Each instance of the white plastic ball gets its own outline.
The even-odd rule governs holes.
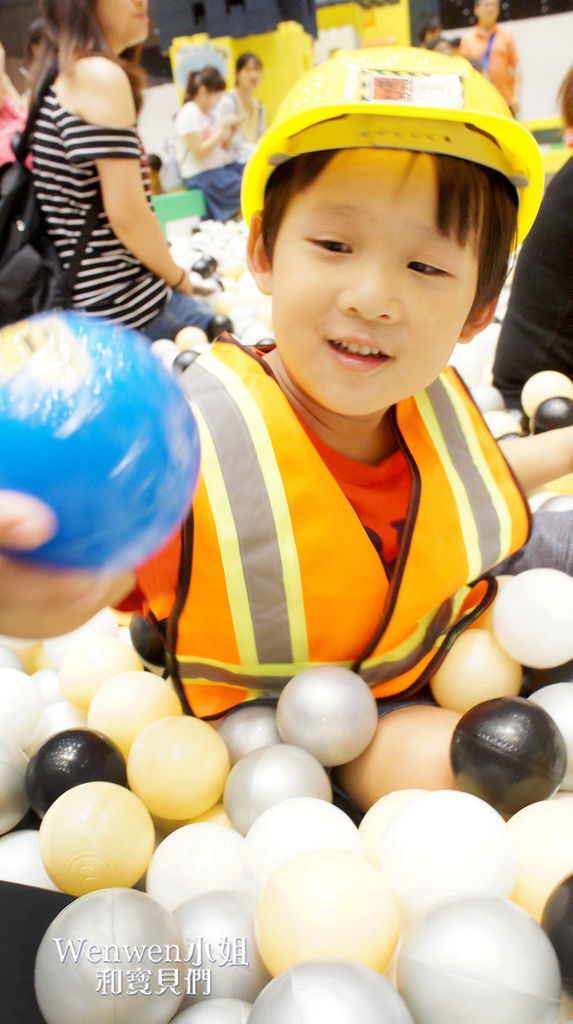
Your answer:
[[[262,706],[246,704],[229,713],[216,725],[217,731],[227,745],[231,766],[255,749],[280,742],[280,738],[276,725],[276,711],[274,707]]]
[[[295,797],[311,797],[332,802],[332,789],[328,775],[318,760],[305,749],[285,743],[280,743],[256,749],[235,764],[226,781],[223,797],[224,807],[234,828],[245,835],[258,816],[269,807],[283,800]]]
[[[33,673],[31,677],[38,686],[44,705],[60,702],[64,700],[58,674],[56,670],[52,668],[44,668]]]
[[[245,838],[247,859],[254,875],[255,892],[260,895],[270,877],[285,862],[300,853],[321,849],[336,849],[363,856],[363,851],[357,827],[343,811],[326,801],[310,797],[299,797],[285,800],[269,808],[260,815],[251,827]]]
[[[470,895],[436,906],[406,937],[398,958],[398,987],[417,1024],[492,1024],[551,1024],[556,1020],[560,1000],[561,980],[557,958],[549,940],[539,925],[518,907],[503,899]]]
[[[257,998],[248,1020],[248,1024],[333,1024],[415,1024],[405,1004],[392,985],[375,970],[363,964],[346,960],[326,958],[297,964],[283,972],[271,981]]]
[[[506,897],[511,893],[516,878],[516,857],[510,831],[500,814],[488,804],[473,795],[452,790],[443,790],[423,794],[400,808],[392,818],[382,836],[379,854],[379,866],[390,882],[407,919],[416,920],[441,900],[471,892]]]
[[[64,700],[59,700],[44,707],[36,728],[25,748],[26,753],[31,756],[45,740],[59,732],[72,728],[80,728],[87,725],[87,716],[78,708]]]
[[[1,668],[0,673],[0,737],[7,739],[22,748],[26,747],[34,733],[39,723],[43,708],[42,698],[37,684],[25,673],[13,668]]]
[[[134,1024],[168,1024],[181,1004],[185,986],[171,988],[161,984],[166,971],[183,973],[180,955],[183,950],[183,939],[173,916],[144,893],[132,889],[114,888],[91,893],[74,901],[57,916],[45,933],[38,950],[35,967],[35,992],[42,1015],[47,1024]],[[107,989],[100,979],[107,970]],[[137,987],[137,977],[144,990]],[[71,944],[77,955],[71,954]]]
[[[26,791],[25,781],[28,759],[20,748],[10,741],[0,737],[0,835],[6,833],[21,821],[29,810],[30,804]]]
[[[564,739],[567,752],[567,765],[565,774],[560,789],[569,791],[573,789],[573,682],[562,682],[545,686],[530,695],[529,700],[545,709],[556,724]]]
[[[425,794],[423,789],[405,789],[394,791],[378,799],[365,814],[358,827],[359,834],[362,842],[366,859],[377,867],[379,866],[379,854],[382,837],[388,825],[397,811],[404,805],[419,796]]]
[[[21,829],[0,837],[0,879],[14,883],[48,889],[55,891],[60,891],[48,874],[45,868],[41,857],[38,831],[34,829]]]
[[[270,975],[260,955],[255,938],[254,907],[252,899],[243,892],[229,890],[214,890],[195,897],[185,902],[174,911],[174,916],[192,956],[193,963],[202,962],[210,971],[208,1003],[213,998],[231,998],[252,1002],[270,979]],[[196,994],[185,995],[183,1007],[197,1003],[206,998],[201,987],[197,987]]]
[[[10,648],[0,644],[0,669],[5,668],[12,668],[20,671],[24,671],[24,666],[22,661],[18,654]]]
[[[493,614],[493,629],[498,642],[510,656],[524,665],[534,668],[548,668],[562,664],[573,657],[573,578],[559,570],[548,568],[536,568],[522,572],[507,583],[496,599]]]
[[[146,882],[146,892],[171,912],[188,900],[210,891],[228,889],[250,892],[251,880],[247,857],[246,840],[240,833],[224,825],[208,822],[201,822],[181,827],[166,837],[157,847],[152,857],[147,871]]]
[[[503,411],[505,408],[505,402],[502,394],[498,389],[490,385],[479,384],[471,389],[472,398],[482,413],[497,411]]]
[[[79,637],[90,635],[112,635],[117,636],[119,628],[118,622],[111,608],[104,608],[81,626],[76,629],[65,634],[44,640],[43,645],[48,660],[53,667],[58,669],[70,645],[74,644]]]
[[[373,738],[378,722],[377,705],[369,686],[355,673],[343,667],[325,665],[303,671],[289,681],[281,693],[277,706],[277,728],[283,741],[303,747],[316,757],[323,765],[330,766],[345,764],[361,754]]]

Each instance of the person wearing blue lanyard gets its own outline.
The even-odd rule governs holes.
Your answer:
[[[518,53],[513,35],[505,28],[498,24],[500,9],[499,0],[477,0],[473,9],[477,24],[463,35],[460,47],[460,55],[474,61],[480,61],[484,73],[497,88],[515,116],[519,114],[521,77]]]

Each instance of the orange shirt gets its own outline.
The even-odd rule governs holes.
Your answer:
[[[508,105],[512,104],[514,97],[514,82],[512,71],[517,67],[519,60],[514,38],[507,29],[496,25],[494,29],[495,35],[491,49],[489,67],[486,71],[487,76],[496,87],[503,97]],[[460,55],[464,57],[482,61],[486,51],[491,32],[484,33],[477,24],[463,36],[460,47]]]
[[[410,476],[404,455],[399,450],[375,466],[359,462],[341,454],[320,439],[303,423],[304,428],[325,464],[337,482],[365,528],[389,573],[397,555],[404,521],[406,516],[410,491]]]

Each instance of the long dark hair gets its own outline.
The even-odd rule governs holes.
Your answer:
[[[125,71],[130,81],[137,112],[141,109],[144,78],[143,73],[138,66],[140,47],[134,47],[126,50],[118,59],[111,51],[101,31],[96,15],[96,0],[41,0],[41,12],[43,20],[43,33],[35,76],[34,91],[49,66],[56,63],[59,69],[63,70],[76,60],[89,55],[99,55],[118,63]]]

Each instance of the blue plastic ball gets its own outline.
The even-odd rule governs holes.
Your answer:
[[[137,566],[166,541],[185,516],[191,504],[199,470],[199,442],[194,419],[178,383],[150,352],[149,344],[136,332],[72,312],[42,314],[0,330],[0,488],[25,492],[40,498],[53,508],[59,521],[56,536],[24,557],[38,562],[70,567],[120,569]]]

